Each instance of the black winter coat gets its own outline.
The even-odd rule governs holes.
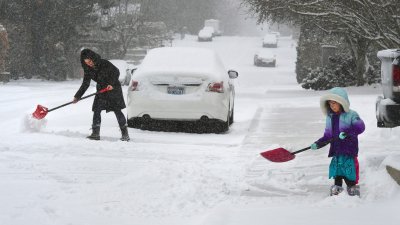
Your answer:
[[[113,90],[103,93],[96,95],[92,107],[92,111],[99,110],[113,111],[117,111],[126,108],[122,91],[121,85],[119,81],[119,70],[112,63],[107,60],[103,59],[96,53],[88,49],[81,50],[81,62],[84,72],[84,76],[82,84],[77,92],[74,97],[80,99],[83,95],[90,85],[91,79],[97,83],[96,87],[97,91],[105,88],[109,85],[113,86]],[[95,63],[94,68],[87,66],[84,60],[89,58]]]

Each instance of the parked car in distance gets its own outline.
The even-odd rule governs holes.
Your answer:
[[[211,27],[205,27],[199,31],[198,36],[198,40],[199,42],[208,41],[212,41],[214,32],[214,29]]]
[[[154,121],[179,121],[194,122],[195,126],[207,127],[207,132],[223,133],[227,131],[233,122],[235,90],[234,86],[233,79],[238,77],[238,72],[231,70],[227,71],[218,56],[213,50],[201,48],[185,47],[166,47],[162,48],[156,48],[149,51],[139,68],[135,72],[132,77],[131,85],[128,89],[127,107],[128,127],[141,128]]]
[[[400,49],[388,49],[377,52],[377,56],[381,61],[381,79],[383,94],[383,96],[379,96],[376,101],[376,110],[377,126],[380,127],[390,128],[400,126]]]
[[[263,47],[272,48],[277,48],[278,46],[278,39],[276,34],[266,34],[263,39],[263,43],[262,45]]]
[[[215,19],[209,19],[204,21],[204,27],[212,27],[213,29],[213,36],[221,36],[222,34],[220,23],[220,21]]]
[[[275,67],[276,65],[276,56],[274,53],[267,49],[261,49],[256,52],[254,56],[254,65],[256,66]]]
[[[119,78],[121,85],[129,85],[133,71],[134,71],[134,67],[126,62],[125,60],[116,59],[113,59],[109,60],[112,64],[118,68],[120,73]]]

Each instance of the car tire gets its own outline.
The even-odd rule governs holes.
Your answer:
[[[141,126],[141,119],[139,118],[132,118],[127,120],[128,127],[133,128],[140,128]]]
[[[230,115],[228,112],[227,121],[216,121],[215,126],[215,133],[219,134],[227,132],[229,130],[230,122]]]

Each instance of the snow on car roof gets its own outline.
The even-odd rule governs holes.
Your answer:
[[[388,49],[379,51],[378,50],[377,57],[381,59],[384,58],[395,58],[399,56],[400,56],[400,50],[398,49]]]
[[[135,77],[146,75],[176,74],[192,76],[194,74],[213,76],[220,76],[226,73],[224,66],[215,51],[209,49],[190,47],[163,47],[150,50],[144,59],[140,67],[135,73]]]
[[[213,31],[204,29],[202,29],[201,31],[200,29],[198,36],[201,37],[212,37],[212,35]]]
[[[267,34],[264,36],[264,40],[276,40],[277,38],[276,34]]]
[[[259,50],[255,53],[260,57],[265,58],[274,58],[275,56],[275,55],[272,51],[268,50],[261,49],[263,50]]]
[[[120,70],[122,69],[126,70],[128,66],[126,61],[125,60],[115,59],[110,59],[109,61]]]

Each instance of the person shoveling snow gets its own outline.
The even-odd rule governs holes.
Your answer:
[[[324,135],[309,147],[314,150],[324,147],[323,143],[332,138],[338,137],[331,142],[328,157],[332,157],[332,158],[329,168],[329,178],[334,178],[334,185],[331,186],[331,195],[337,195],[343,191],[342,184],[344,179],[347,186],[347,191],[350,196],[356,195],[360,196],[360,192],[358,184],[359,178],[358,150],[358,135],[364,132],[365,128],[365,124],[358,114],[358,113],[350,109],[350,102],[347,93],[344,89],[336,87],[330,90],[329,93],[321,97],[320,102],[321,109],[326,117],[326,125]]]
[[[125,141],[130,141],[129,137],[126,117],[124,115],[121,110],[126,107],[119,78],[119,70],[109,61],[101,58],[100,55],[89,49],[83,49],[81,52],[81,64],[84,71],[84,76],[83,81],[79,89],[74,96],[73,102],[77,103],[88,88],[92,79],[97,83],[96,87],[98,91],[105,89],[111,90],[111,91],[95,97],[92,108],[93,113],[92,130],[92,134],[86,137],[93,140],[100,140],[101,113],[104,109],[107,112],[112,111],[115,113],[121,132],[122,136],[120,140]]]
[[[328,157],[332,157],[329,169],[329,178],[334,178],[334,185],[331,186],[330,195],[337,195],[343,191],[342,185],[344,180],[347,186],[347,191],[350,196],[356,195],[360,196],[360,190],[358,184],[359,179],[358,150],[358,135],[364,132],[365,126],[363,120],[359,117],[358,113],[349,108],[350,104],[347,93],[344,89],[336,87],[330,90],[329,93],[321,97],[320,102],[321,109],[326,116],[326,126],[324,135],[310,146],[294,152],[291,152],[283,148],[279,148],[263,152],[260,155],[273,162],[286,162],[294,159],[296,154],[311,149],[316,150],[330,144],[330,148]]]

